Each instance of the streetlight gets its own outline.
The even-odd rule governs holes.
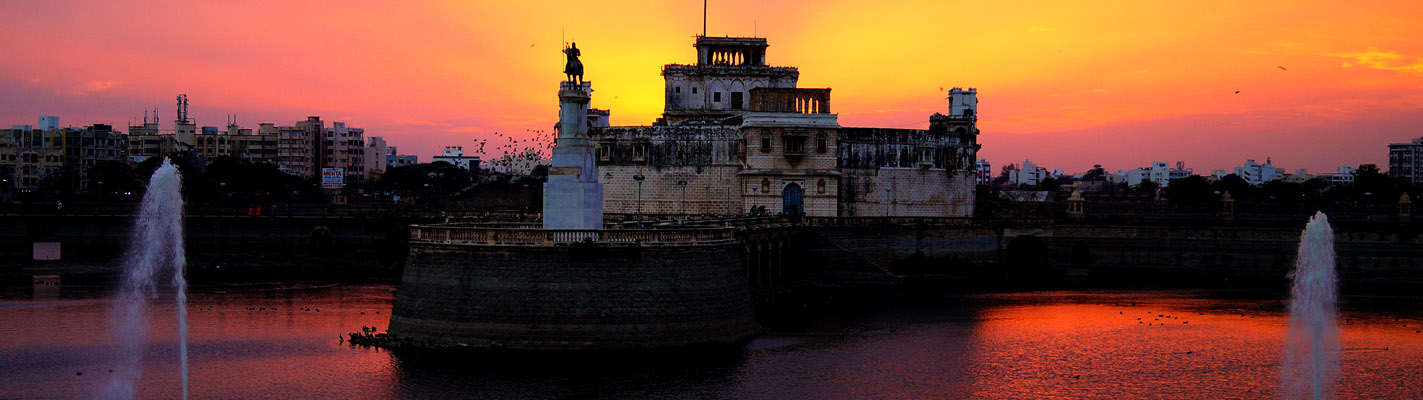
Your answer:
[[[642,187],[643,181],[645,179],[644,175],[640,174],[635,174],[633,178],[638,184],[637,213],[636,211],[637,224],[638,228],[642,228],[641,219],[642,191]]]
[[[688,183],[686,180],[680,180],[676,183],[681,187],[682,193],[681,203],[682,213],[684,215],[688,214],[685,205],[685,201],[686,187]]]

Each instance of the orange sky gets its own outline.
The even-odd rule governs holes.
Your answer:
[[[802,87],[830,87],[842,126],[926,128],[929,115],[946,107],[940,87],[978,87],[982,154],[997,166],[1029,158],[1039,165],[1079,172],[1098,162],[1115,170],[1180,159],[1201,173],[1271,156],[1279,167],[1325,172],[1340,164],[1386,163],[1386,144],[1423,136],[1423,107],[1423,2],[1258,1],[1141,2],[887,1],[768,2],[763,1],[712,1],[709,34],[768,37],[770,64],[800,67]],[[425,159],[444,145],[552,127],[557,115],[556,83],[561,77],[560,31],[583,49],[586,78],[594,84],[594,107],[611,108],[614,125],[648,125],[662,110],[661,64],[695,62],[692,36],[701,31],[700,1],[562,2],[357,2],[245,1],[241,2],[31,1],[0,2],[7,23],[0,30],[0,125],[34,124],[38,115],[59,115],[62,126],[107,123],[120,126],[142,117],[144,108],[159,107],[166,126],[173,117],[173,95],[187,93],[198,125],[223,126],[225,114],[236,113],[245,127],[264,122],[290,124],[310,114],[347,122]]]

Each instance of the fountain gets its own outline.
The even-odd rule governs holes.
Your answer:
[[[111,322],[120,347],[117,361],[112,374],[98,397],[109,399],[129,399],[137,397],[136,383],[141,375],[141,359],[147,344],[149,301],[155,297],[158,283],[165,272],[171,271],[175,294],[183,398],[187,399],[187,346],[185,260],[183,230],[183,201],[181,195],[181,176],[177,167],[166,158],[162,165],[153,174],[142,200],[124,262],[122,284],[111,312]]]
[[[1324,213],[1317,213],[1303,230],[1294,271],[1289,274],[1292,281],[1289,324],[1282,374],[1284,398],[1301,398],[1324,399],[1332,396],[1339,368],[1339,329],[1337,323],[1337,279],[1332,229]]]

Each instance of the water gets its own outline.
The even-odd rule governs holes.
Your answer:
[[[166,158],[162,165],[153,174],[143,198],[135,222],[132,239],[124,262],[122,284],[112,305],[111,324],[120,349],[106,383],[99,392],[99,397],[111,399],[132,399],[139,395],[137,384],[145,371],[143,362],[148,339],[150,301],[156,296],[159,283],[165,272],[171,273],[171,283],[175,292],[174,307],[178,337],[181,397],[186,399],[188,392],[187,357],[186,284],[183,274],[185,263],[183,232],[183,201],[181,195],[181,176],[177,168]]]
[[[1290,275],[1292,286],[1289,305],[1289,326],[1282,378],[1287,398],[1331,399],[1339,369],[1339,337],[1337,295],[1337,279],[1332,229],[1324,213],[1317,213],[1309,222],[1302,233],[1294,271]]]
[[[387,327],[395,286],[391,285],[255,284],[192,287],[189,295],[192,398],[460,398],[845,399],[874,398],[1043,399],[1120,398],[1187,399],[1286,398],[1278,385],[1290,315],[1280,293],[1183,291],[1061,292],[959,296],[884,296],[844,299],[804,310],[725,358],[644,365],[615,358],[593,365],[554,363],[541,367],[513,367],[495,359],[467,358],[458,365],[430,365],[339,342],[337,336],[366,326]],[[87,398],[104,380],[116,347],[102,324],[107,308],[116,301],[98,289],[67,285],[60,300],[32,300],[30,287],[0,290],[0,374],[0,398]],[[1347,296],[1340,299],[1341,367],[1336,394],[1339,399],[1423,398],[1423,382],[1416,378],[1423,362],[1423,300],[1420,296]],[[174,294],[164,291],[155,302],[138,392],[140,398],[180,398]]]

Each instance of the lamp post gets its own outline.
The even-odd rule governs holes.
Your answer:
[[[680,180],[676,183],[681,187],[682,194],[681,201],[682,214],[686,215],[688,213],[685,206],[685,201],[686,187],[688,183],[686,180]]]
[[[636,212],[637,224],[638,228],[642,228],[641,220],[641,216],[642,212],[641,208],[642,204],[642,185],[645,178],[641,173],[635,174],[633,178],[638,184],[637,210]]]

